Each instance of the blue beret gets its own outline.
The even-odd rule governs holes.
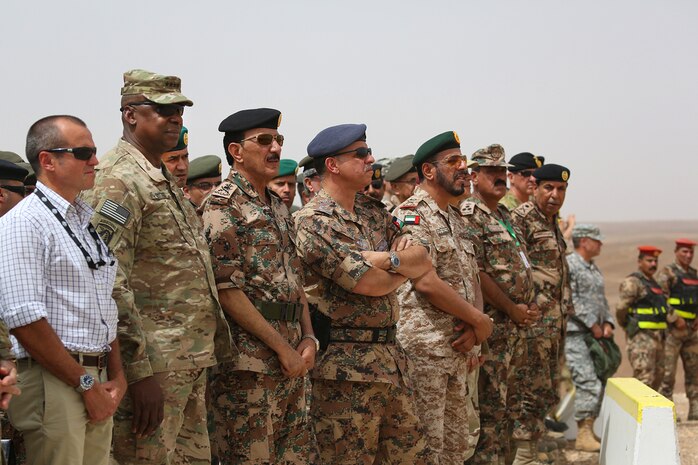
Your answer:
[[[329,156],[359,140],[366,140],[365,132],[367,127],[365,124],[343,124],[324,129],[308,144],[307,151],[309,157],[314,158]]]

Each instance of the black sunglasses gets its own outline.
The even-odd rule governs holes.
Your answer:
[[[371,148],[365,147],[359,147],[359,148],[347,151],[335,153],[330,156],[335,156],[352,153],[355,153],[355,157],[359,159],[364,159],[368,157],[368,156],[372,154],[372,152]]]
[[[73,148],[61,148],[47,149],[43,151],[54,153],[66,153],[64,152],[72,153],[75,158],[79,160],[86,161],[88,160],[97,153],[97,147],[77,147]]]
[[[125,107],[130,106],[150,106],[154,107],[154,111],[159,115],[165,117],[170,117],[176,114],[182,116],[184,112],[184,106],[177,104],[159,104],[154,102],[146,101],[138,102],[130,103],[120,108],[120,111],[123,111]]]
[[[280,134],[275,135],[267,133],[263,133],[241,140],[241,142],[256,139],[256,141],[259,145],[264,146],[271,145],[273,140],[276,140],[279,146],[283,146],[284,140],[284,136]]]
[[[521,171],[517,173],[523,177],[529,177],[533,176],[533,170],[529,170],[525,171]]]
[[[0,185],[0,188],[2,188],[20,195],[24,198],[27,194],[27,190],[26,186],[18,186],[4,185]]]
[[[216,182],[206,182],[194,183],[190,184],[190,186],[198,188],[198,189],[207,191],[212,189],[220,185],[222,181],[218,181]]]

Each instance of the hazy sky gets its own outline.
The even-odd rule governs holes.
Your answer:
[[[0,116],[1,149],[23,153],[27,128],[40,117],[65,112],[83,118],[91,129],[100,154],[115,145],[122,130],[118,111],[123,71],[136,67],[182,77],[184,93],[196,103],[183,116],[190,133],[190,155],[222,154],[222,135],[216,131],[220,120],[239,109],[267,106],[283,111],[281,131],[287,139],[281,156],[301,160],[312,137],[327,126],[348,122],[366,122],[368,142],[377,157],[394,157],[414,152],[425,140],[445,130],[457,130],[465,154],[495,142],[504,146],[508,157],[527,150],[572,170],[564,213],[576,213],[578,221],[698,219],[698,130],[698,1],[380,1],[139,1],[3,0],[1,43],[3,106]]]

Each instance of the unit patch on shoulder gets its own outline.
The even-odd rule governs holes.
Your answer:
[[[420,223],[420,216],[415,214],[409,214],[404,217],[404,224],[409,225],[419,225]]]
[[[401,230],[403,227],[405,223],[397,217],[393,215],[392,220],[393,224],[399,229]]]
[[[97,225],[95,229],[104,242],[108,246],[113,239],[116,231],[113,224],[105,221],[100,221]]]
[[[103,216],[116,222],[122,226],[125,226],[127,222],[131,215],[130,211],[121,205],[107,198],[97,212]]]
[[[462,215],[472,215],[474,212],[475,204],[471,202],[467,202],[463,203],[460,210]]]

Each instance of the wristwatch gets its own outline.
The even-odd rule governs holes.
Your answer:
[[[392,251],[389,253],[390,261],[390,270],[395,272],[400,265],[400,260],[396,252]]]
[[[310,339],[315,342],[316,350],[318,353],[320,350],[320,342],[314,335],[310,334],[307,334],[302,336],[302,339]]]
[[[89,374],[85,373],[86,374],[81,375],[79,379],[79,385],[75,388],[77,392],[82,393],[89,390],[94,386],[95,380],[93,376]]]

